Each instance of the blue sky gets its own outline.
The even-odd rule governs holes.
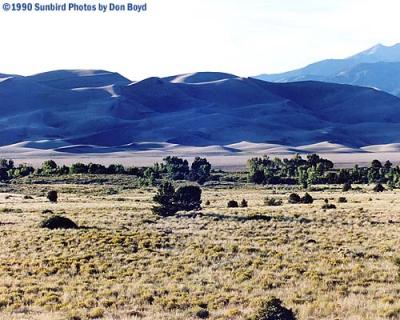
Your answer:
[[[8,32],[2,32],[2,48],[0,64],[0,73],[14,73],[26,75],[55,69],[100,68],[119,72],[133,80],[139,80],[149,76],[162,76],[199,71],[222,71],[244,76],[285,71],[326,58],[339,58],[351,55],[379,43],[390,45],[400,42],[399,2],[394,0],[373,1],[369,0],[178,0],[147,0],[148,12],[143,14],[121,13],[7,13],[0,11],[0,30]],[[98,3],[90,0],[77,0],[78,3]],[[116,3],[125,3],[126,1],[112,0]],[[50,0],[44,0],[40,3],[55,2]],[[100,0],[103,4],[109,1]]]

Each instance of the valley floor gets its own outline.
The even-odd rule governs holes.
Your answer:
[[[295,310],[301,320],[334,319],[361,320],[400,319],[399,282],[395,258],[400,256],[400,191],[390,191],[379,194],[371,192],[369,187],[346,193],[334,188],[310,192],[316,201],[310,205],[293,205],[286,202],[290,191],[282,188],[272,189],[251,186],[210,188],[203,188],[203,212],[196,217],[185,216],[170,218],[158,218],[151,213],[153,189],[132,189],[128,183],[111,183],[104,185],[82,185],[76,184],[46,185],[14,184],[2,186],[0,190],[0,319],[173,319],[178,320],[197,319],[195,315],[199,308],[206,308],[210,313],[210,319],[245,319],[256,307],[258,301],[272,294],[280,298],[286,306]],[[50,210],[70,218],[83,228],[76,230],[47,230],[37,227],[41,220],[50,214],[43,211]],[[247,199],[250,207],[227,209],[227,201],[233,199],[239,201]],[[59,202],[51,205],[44,196],[51,188],[59,191]],[[273,197],[283,200],[283,205],[278,207],[264,206],[264,197]],[[337,206],[336,210],[321,210],[325,197]],[[346,196],[349,203],[337,203],[339,196]]]

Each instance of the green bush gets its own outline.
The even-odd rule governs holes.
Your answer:
[[[374,192],[384,192],[386,189],[381,185],[383,184],[378,183],[373,189]]]
[[[77,229],[78,227],[73,221],[65,217],[59,216],[53,216],[41,222],[40,226],[41,228],[54,229]]]
[[[283,306],[281,300],[274,297],[272,297],[261,304],[259,308],[256,312],[250,319],[253,320],[297,320],[293,311]]]
[[[338,199],[338,203],[347,203],[348,202],[346,198],[347,197],[339,197]]]
[[[244,199],[243,198],[240,205],[243,209],[244,208],[248,207],[248,201]]]
[[[281,206],[282,204],[282,200],[278,200],[274,198],[270,198],[266,197],[264,200],[264,204],[267,206]]]
[[[352,188],[352,186],[350,182],[347,182],[343,184],[342,190],[343,192],[347,192],[351,190]]]
[[[201,210],[201,197],[202,191],[200,187],[196,186],[192,186],[183,186],[177,189],[174,195],[174,202],[177,207],[178,211],[184,211]]]
[[[311,195],[307,193],[301,198],[301,203],[306,204],[312,204],[314,200],[313,199]]]
[[[58,199],[58,195],[57,191],[53,190],[52,190],[47,193],[47,198],[50,202],[55,203],[56,203]]]
[[[297,204],[301,202],[301,198],[298,194],[294,193],[290,194],[289,197],[288,202],[291,204]]]
[[[227,207],[230,208],[238,208],[239,206],[238,202],[234,200],[230,200],[229,202],[228,200]]]
[[[158,192],[153,199],[158,205],[152,208],[153,213],[165,217],[174,215],[177,211],[182,211],[201,210],[201,197],[202,191],[200,187],[196,186],[183,186],[179,188],[175,191],[175,189],[171,183],[165,182],[159,187]]]

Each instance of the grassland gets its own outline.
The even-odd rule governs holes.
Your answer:
[[[316,201],[310,205],[287,203],[289,190],[282,188],[269,188],[246,185],[236,186],[223,185],[203,188],[203,203],[210,202],[199,215],[183,214],[178,217],[158,218],[151,213],[152,199],[156,189],[137,189],[130,185],[128,177],[108,178],[62,184],[58,181],[43,181],[39,184],[31,184],[24,180],[0,187],[0,319],[172,319],[179,320],[196,319],[197,310],[206,309],[211,313],[209,319],[244,319],[253,312],[260,300],[270,295],[275,295],[284,301],[285,305],[296,311],[299,319],[338,319],[355,320],[400,319],[400,284],[394,259],[400,255],[400,190],[373,193],[371,185],[343,194],[337,186],[310,192]],[[40,221],[49,216],[45,209],[69,217],[82,228],[75,230],[46,230],[38,227]],[[246,198],[250,207],[228,209],[225,204],[232,199],[239,201]],[[263,204],[265,196],[284,200],[282,206],[268,207]],[[45,197],[47,190],[58,190],[59,203],[50,204]],[[336,210],[321,210],[325,198],[338,206]],[[348,203],[336,203],[340,196],[347,196]]]

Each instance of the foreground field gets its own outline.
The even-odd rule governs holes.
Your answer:
[[[400,319],[400,311],[398,269],[393,261],[400,255],[399,217],[399,191],[390,191],[379,194],[369,191],[370,187],[344,194],[335,188],[310,192],[316,201],[310,205],[292,205],[287,202],[289,190],[247,186],[203,188],[203,204],[210,200],[210,205],[203,205],[202,215],[193,216],[188,214],[172,218],[158,218],[151,213],[153,189],[135,189],[115,179],[103,185],[60,184],[54,185],[11,184],[0,187],[0,319],[174,319],[178,320],[197,319],[198,310],[207,309],[210,314],[209,319],[244,319],[253,312],[260,300],[272,294],[280,298],[287,306],[296,311],[299,319],[375,319]],[[82,227],[77,230],[46,230],[38,227],[40,221],[49,216],[45,209],[67,216]],[[249,208],[226,209],[227,202],[232,199],[240,201],[244,198],[249,201]],[[58,190],[60,202],[51,205],[44,196],[48,190]],[[263,204],[265,196],[284,200],[282,206],[268,207]],[[337,205],[337,210],[321,210],[325,197]],[[336,203],[339,196],[346,196],[349,203]]]

